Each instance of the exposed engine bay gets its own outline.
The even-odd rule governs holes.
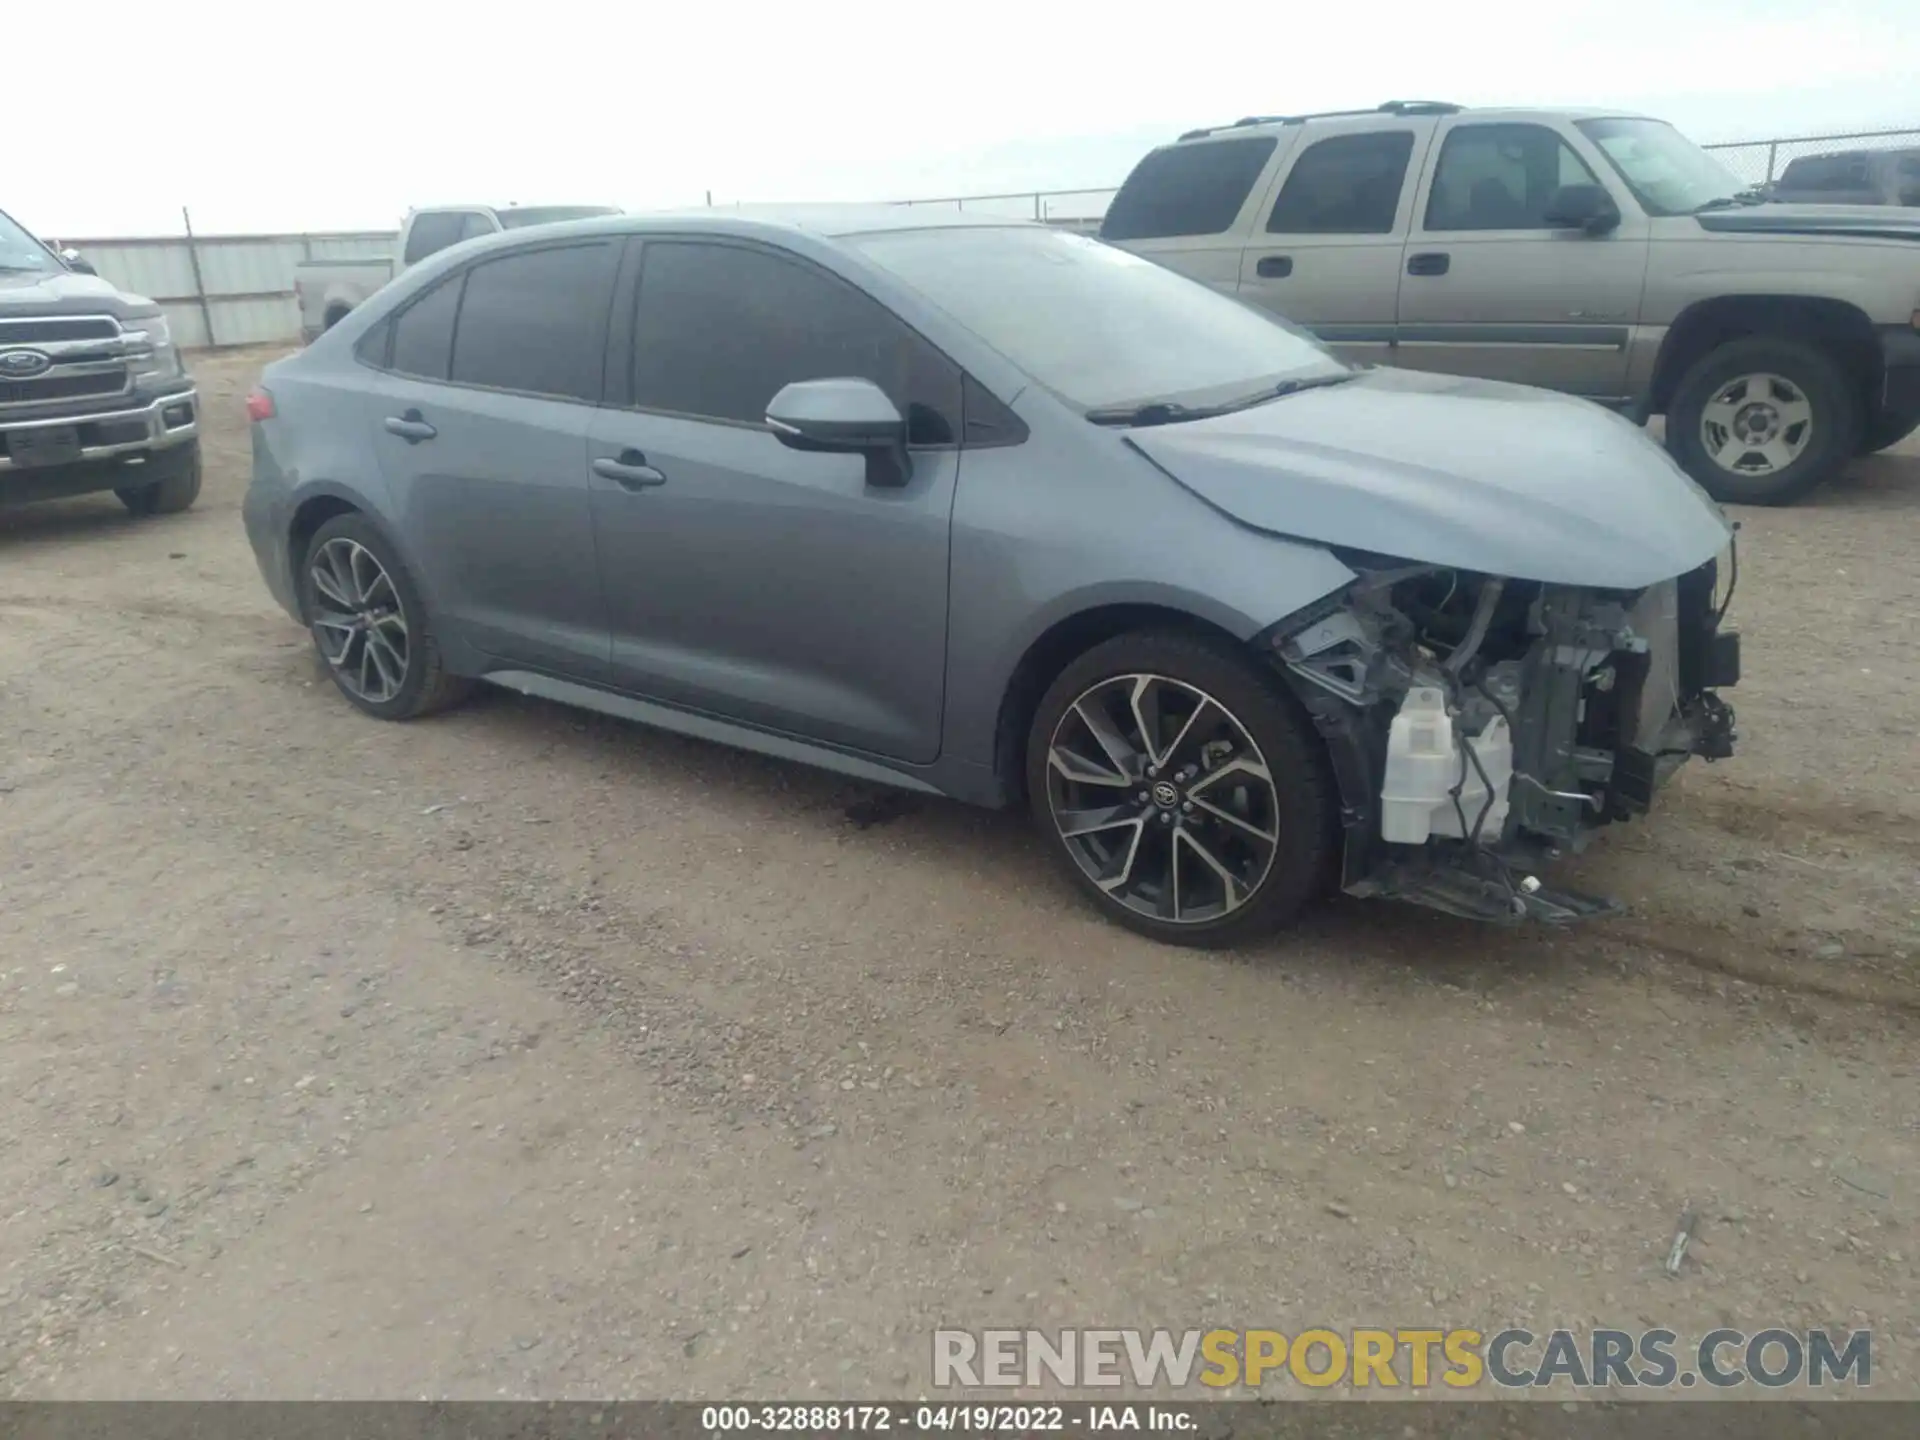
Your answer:
[[[1739,679],[1739,636],[1720,629],[1738,572],[1731,548],[1726,593],[1718,597],[1718,561],[1631,593],[1509,579],[1344,553],[1358,580],[1268,633],[1274,653],[1328,745],[1343,809],[1342,887],[1350,894],[1396,897],[1478,919],[1564,921],[1613,910],[1612,902],[1550,889],[1534,874],[1545,862],[1582,849],[1601,826],[1647,812],[1657,792],[1690,756],[1713,760],[1732,755],[1734,711],[1714,693]]]

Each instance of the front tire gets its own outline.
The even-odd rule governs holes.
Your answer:
[[[186,512],[196,502],[202,487],[202,460],[198,440],[181,447],[185,455],[163,451],[143,464],[166,472],[161,479],[136,486],[116,488],[115,494],[130,513],[143,517]]]
[[[471,682],[447,672],[426,608],[408,572],[384,537],[362,516],[356,513],[333,517],[315,532],[300,563],[299,580],[301,608],[320,657],[339,691],[361,711],[384,720],[410,720],[454,705],[470,691]]]
[[[1325,886],[1335,833],[1335,812],[1323,747],[1280,678],[1263,672],[1230,643],[1176,631],[1128,633],[1097,646],[1067,666],[1041,699],[1028,738],[1026,777],[1034,821],[1071,879],[1105,917],[1162,942],[1210,949],[1266,936],[1292,919]]]
[[[1838,363],[1820,350],[1792,341],[1755,337],[1724,343],[1694,363],[1681,378],[1667,411],[1666,442],[1675,459],[1712,497],[1723,502],[1766,505],[1788,505],[1838,473],[1859,450],[1861,411],[1853,389]]]

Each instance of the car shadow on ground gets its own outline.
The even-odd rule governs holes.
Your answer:
[[[868,852],[873,866],[898,868],[904,854],[932,864],[935,873],[965,873],[988,892],[1039,910],[1047,927],[1085,924],[1092,936],[1126,934],[1077,896],[1023,809],[988,811],[939,797],[896,790],[484,686],[455,723],[497,727],[528,747],[530,760],[584,743],[587,752],[572,757],[614,785],[625,774],[639,790],[652,778],[674,775],[747,826],[784,826],[803,816],[822,845]],[[1396,902],[1333,895],[1310,908],[1297,924],[1258,942],[1228,952],[1185,951],[1165,946],[1167,960],[1236,964],[1295,978],[1324,971],[1328,977],[1349,980],[1357,969],[1390,986],[1398,975],[1410,985],[1446,983],[1480,993],[1562,979],[1569,956],[1556,939],[1594,931],[1592,924],[1571,930],[1488,925]]]
[[[111,492],[74,498],[17,505],[0,505],[0,554],[11,548],[50,544],[62,541],[80,541],[96,535],[102,539],[118,537],[129,528],[143,522],[129,513]]]

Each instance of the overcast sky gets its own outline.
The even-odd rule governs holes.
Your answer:
[[[1,0],[7,124],[0,206],[49,237],[178,233],[183,203],[201,233],[391,227],[412,203],[601,202],[642,209],[715,201],[886,200],[986,191],[1118,184],[1143,149],[1186,128],[1242,115],[1370,105],[1394,97],[1486,104],[1599,104],[1659,113],[1703,141],[1920,123],[1920,0],[1476,0],[1293,4],[1239,0],[1145,6],[1000,0],[932,5],[782,0],[473,0],[78,0],[53,5]]]

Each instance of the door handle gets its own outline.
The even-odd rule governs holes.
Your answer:
[[[1256,272],[1261,278],[1284,278],[1290,276],[1293,270],[1293,259],[1289,256],[1266,256],[1259,259],[1256,266]]]
[[[1412,255],[1406,263],[1406,271],[1409,275],[1420,276],[1435,276],[1447,274],[1450,267],[1450,254],[1443,252],[1429,252]]]
[[[390,433],[414,444],[435,438],[437,431],[433,425],[426,421],[418,409],[409,409],[400,416],[389,416],[384,419],[384,428]]]
[[[636,491],[664,485],[667,479],[663,472],[647,463],[644,453],[630,448],[621,452],[618,458],[601,458],[593,460],[591,468],[595,475],[613,481],[629,491]]]

